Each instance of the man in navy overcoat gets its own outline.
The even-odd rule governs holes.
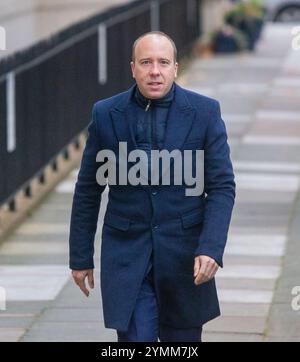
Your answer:
[[[174,83],[177,75],[176,47],[171,38],[161,32],[153,32],[142,35],[134,44],[131,66],[136,83],[129,90],[98,102],[94,105],[88,129],[88,136],[74,193],[70,230],[70,266],[74,280],[88,297],[89,291],[85,284],[86,277],[89,285],[93,289],[94,241],[102,192],[106,186],[96,175],[100,168],[108,164],[97,155],[99,151],[110,150],[115,156],[115,167],[119,172],[132,169],[135,163],[129,158],[125,159],[119,146],[126,144],[127,153],[142,149],[150,157],[152,150],[180,151],[189,150],[194,154],[198,150],[204,150],[203,189],[200,195],[187,195],[188,184],[184,181],[180,184],[174,182],[174,167],[169,184],[146,182],[135,184],[116,178],[117,182],[109,182],[109,166],[106,174],[109,190],[108,201],[102,232],[101,257],[101,287],[105,327],[116,329],[119,341],[179,341],[200,341],[202,325],[220,315],[218,299],[214,277],[219,267],[223,267],[222,260],[235,198],[235,184],[225,125],[221,117],[219,102],[185,89]],[[191,168],[195,169],[195,157]]]

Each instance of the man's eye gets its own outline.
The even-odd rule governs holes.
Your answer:
[[[164,60],[160,62],[164,65],[168,65],[170,63],[168,61]]]
[[[143,63],[141,64],[149,64],[150,62],[146,60],[141,62]]]

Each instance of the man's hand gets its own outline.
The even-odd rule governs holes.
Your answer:
[[[85,279],[87,276],[88,280],[88,284],[91,289],[95,288],[94,287],[94,282],[93,269],[90,269],[86,270],[72,270],[72,276],[75,282],[79,287],[84,294],[88,297],[89,295],[89,291],[86,287],[85,283]]]
[[[194,278],[195,276],[194,284],[199,285],[208,281],[214,277],[219,267],[215,260],[209,257],[204,255],[200,255],[200,256],[195,257],[194,268]]]

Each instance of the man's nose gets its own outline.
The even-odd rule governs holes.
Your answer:
[[[151,75],[159,75],[160,73],[159,65],[155,63],[153,63],[153,67],[152,65],[150,72],[151,72]]]

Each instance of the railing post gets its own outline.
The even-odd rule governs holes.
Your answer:
[[[74,143],[75,150],[76,148],[78,150],[80,147],[80,142],[78,138],[77,138]]]
[[[53,171],[57,171],[58,169],[57,162],[55,159],[52,163],[52,169]]]
[[[98,28],[98,72],[99,82],[102,86],[103,85],[107,82],[107,28],[105,24],[100,24]]]
[[[45,182],[45,176],[44,172],[42,172],[39,177],[39,182],[42,184],[46,183]]]
[[[9,203],[8,205],[9,209],[9,211],[13,211],[12,212],[16,211],[16,204],[15,199],[12,199]]]
[[[197,14],[197,1],[200,1],[198,0],[186,0],[187,10],[187,23],[190,27],[194,27],[196,25],[197,21],[195,14]]]
[[[68,160],[69,158],[69,150],[67,149],[66,148],[63,152],[63,156],[65,160]]]
[[[27,197],[31,197],[32,196],[31,187],[29,184],[25,189],[24,192],[25,196]]]
[[[15,105],[15,76],[14,72],[11,72],[7,74],[6,79],[6,106],[7,112],[6,110],[7,117],[6,115],[7,121],[7,152],[12,152],[15,150],[16,146],[16,128]]]
[[[160,30],[160,5],[158,0],[153,0],[151,3],[151,31],[156,31]]]

